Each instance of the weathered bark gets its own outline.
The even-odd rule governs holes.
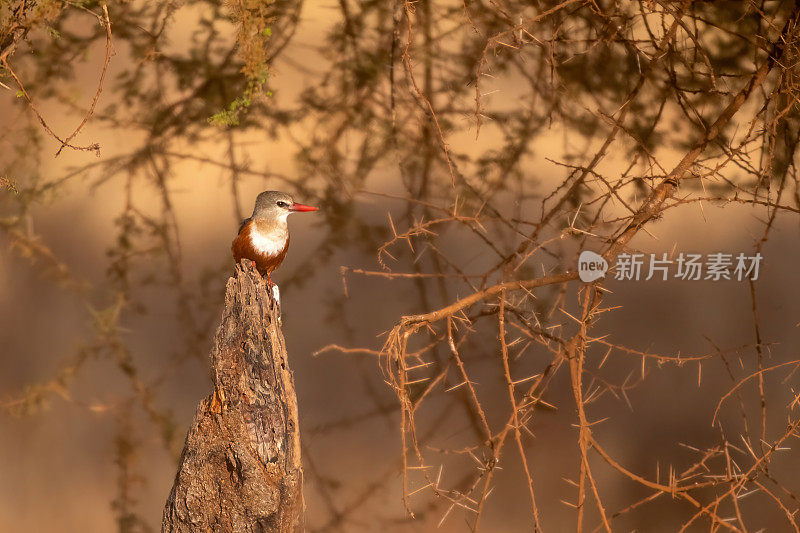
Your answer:
[[[237,266],[234,277],[228,279],[224,310],[211,352],[214,390],[199,406],[185,443],[174,484],[163,513],[162,532],[301,532],[303,508],[301,460],[297,406],[292,374],[288,366],[284,340],[280,328],[280,310],[261,277],[252,267]]]

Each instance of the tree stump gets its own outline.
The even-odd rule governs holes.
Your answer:
[[[303,501],[301,460],[297,404],[292,374],[288,365],[284,339],[280,327],[280,309],[266,283],[252,266],[237,265],[234,276],[227,283],[224,309],[211,352],[214,390],[199,406],[186,439],[175,480],[163,513],[162,532],[293,532],[302,530]]]

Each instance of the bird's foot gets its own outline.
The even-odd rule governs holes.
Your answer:
[[[278,285],[272,281],[269,271],[266,276],[267,287],[278,311],[279,321],[280,319],[280,310],[281,306],[280,297],[280,293]]]
[[[271,287],[271,294],[273,298],[280,307],[280,294],[279,287],[275,284],[274,283]]]
[[[280,296],[279,286],[270,280],[270,285],[268,285],[272,301],[271,305],[275,311],[279,325],[282,325],[282,314]]]

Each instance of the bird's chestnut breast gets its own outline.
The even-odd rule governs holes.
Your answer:
[[[254,262],[259,272],[263,275],[269,274],[281,264],[287,254],[289,243],[288,231],[282,244],[280,240],[280,233],[276,236],[272,233],[265,233],[259,230],[257,222],[248,219],[241,227],[239,233],[232,243],[232,250],[234,259],[237,263],[242,259],[248,259]]]

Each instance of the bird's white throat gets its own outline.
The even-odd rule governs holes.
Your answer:
[[[288,228],[286,224],[286,218],[284,217],[275,226],[268,231],[259,230],[258,223],[250,225],[250,236],[253,247],[259,252],[266,255],[273,256],[279,254],[285,246],[288,236]]]

